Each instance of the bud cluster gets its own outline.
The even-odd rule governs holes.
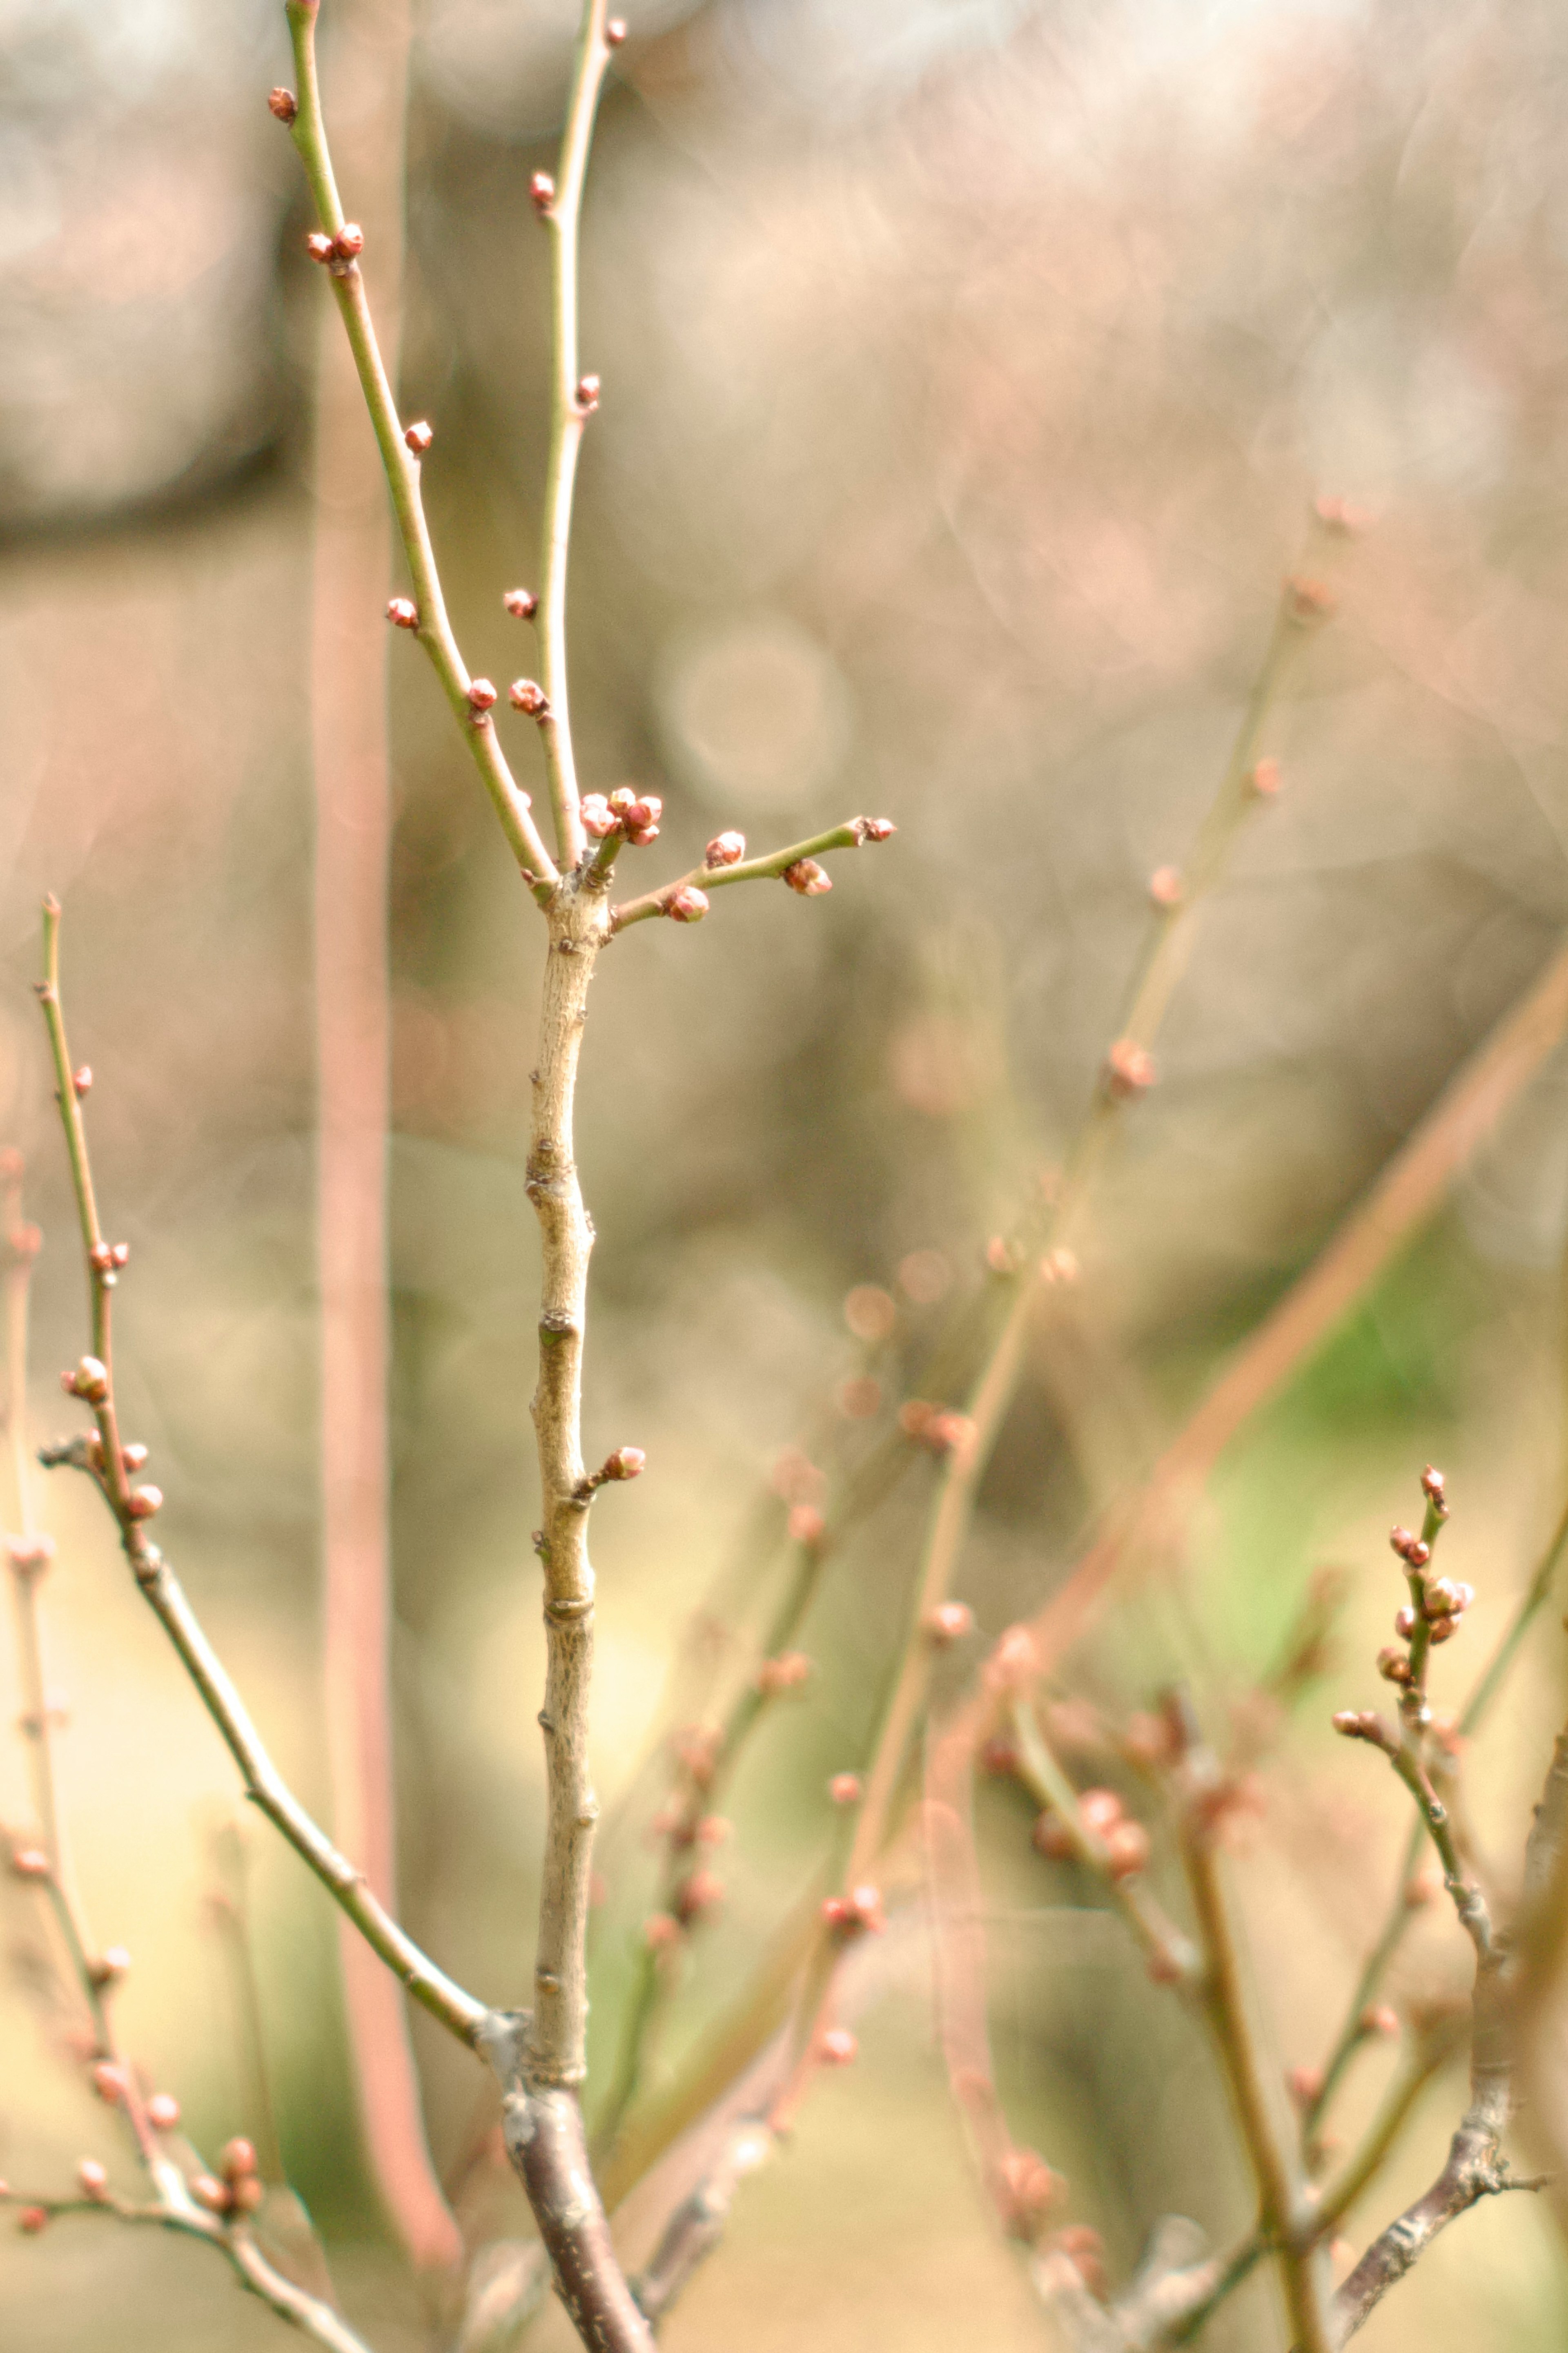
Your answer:
[[[937,1456],[963,1455],[974,1442],[974,1424],[968,1415],[921,1398],[910,1398],[900,1408],[899,1421],[903,1433],[916,1444]]]
[[[237,2138],[226,2144],[220,2160],[221,2179],[202,2172],[190,2184],[192,2195],[206,2211],[223,2218],[253,2213],[262,2204],[265,2193],[258,2177],[256,2152],[247,2139]]]
[[[621,787],[607,796],[593,792],[584,797],[579,808],[585,833],[597,841],[622,836],[633,847],[649,846],[658,836],[663,803],[658,796],[637,793],[628,787]]]
[[[305,240],[307,251],[310,259],[340,274],[357,259],[364,246],[364,233],[358,224],[348,222],[334,236],[317,231],[310,232]]]
[[[881,1892],[875,1884],[864,1883],[855,1887],[844,1894],[828,1896],[822,1904],[820,1916],[826,1926],[846,1938],[867,1933],[880,1933],[887,1925]]]
[[[1121,1797],[1110,1788],[1097,1788],[1083,1792],[1077,1802],[1080,1825],[1099,1845],[1108,1874],[1115,1882],[1124,1882],[1145,1870],[1152,1852],[1148,1833],[1142,1824],[1127,1815]],[[1032,1835],[1037,1850],[1051,1859],[1068,1859],[1078,1851],[1070,1827],[1056,1813],[1047,1809],[1038,1816]]]
[[[801,1688],[809,1679],[812,1670],[810,1659],[801,1651],[790,1651],[763,1661],[757,1672],[756,1687],[763,1695],[771,1697]]]

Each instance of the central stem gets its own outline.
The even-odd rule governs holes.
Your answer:
[[[539,1219],[542,1247],[538,1385],[532,1406],[541,1476],[542,1516],[536,1542],[543,1570],[548,1662],[545,1704],[541,1715],[548,1778],[548,1820],[541,1894],[534,2008],[525,2059],[530,2088],[574,2088],[584,2077],[587,2005],[585,1959],[592,1837],[597,1812],[588,1759],[588,1704],[592,1668],[594,1581],[586,1538],[590,1500],[581,1450],[581,1389],[588,1267],[594,1237],[574,1158],[574,1098],[589,985],[609,923],[605,888],[569,874],[550,905],[538,1065],[531,1074],[533,1102],[526,1188]]]

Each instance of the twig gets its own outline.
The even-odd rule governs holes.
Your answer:
[[[1301,2236],[1309,2218],[1290,2136],[1277,2110],[1270,2075],[1256,2042],[1235,1923],[1216,1851],[1212,1801],[1219,1790],[1219,1770],[1205,1749],[1192,1742],[1183,1768],[1187,1799],[1182,1818],[1182,1851],[1204,1952],[1205,1974],[1200,1999],[1219,2052],[1258,2190],[1258,2228],[1279,2262],[1287,2308],[1300,2353],[1333,2353],[1320,2259]]]
[[[544,903],[560,877],[531,815],[530,797],[516,785],[499,743],[488,705],[476,706],[469,694],[474,682],[462,660],[449,621],[423,508],[418,459],[407,444],[374,326],[353,237],[348,237],[321,116],[315,54],[316,0],[286,0],[299,88],[291,116],[283,111],[307,174],[328,252],[323,257],[346,331],[380,453],[416,595],[415,625],[455,712],[510,849],[536,898]]]
[[[58,989],[59,906],[52,898],[44,904],[45,978],[38,988],[49,1039],[89,1274],[95,1349],[69,1378],[75,1393],[91,1406],[98,1430],[91,1471],[117,1525],[122,1549],[142,1592],[160,1620],[237,1766],[249,1796],[271,1820],[409,1992],[460,2040],[473,2046],[489,2012],[426,1957],[370,1892],[360,1871],[341,1853],[296,1799],[273,1764],[235,1686],[209,1643],[168,1564],[146,1534],[147,1518],[162,1499],[153,1488],[133,1487],[119,1428],[112,1372],[110,1303],[116,1276],[114,1258],[99,1221],[84,1124],[73,1074]]]
[[[182,2203],[142,2207],[110,2195],[65,2199],[32,2198],[0,2184],[0,2200],[20,2207],[26,2213],[51,2221],[65,2216],[97,2215],[136,2226],[149,2226],[207,2244],[226,2258],[242,2284],[280,2317],[332,2353],[369,2353],[368,2344],[327,2304],[300,2288],[267,2260],[248,2229],[204,2211],[184,2196],[182,2183]]]
[[[696,888],[706,893],[731,884],[754,880],[780,878],[817,856],[840,849],[855,849],[887,839],[896,828],[886,819],[868,819],[862,815],[796,844],[749,860],[740,859],[724,865],[702,864],[655,891],[613,908],[610,927],[615,934],[650,917],[667,914],[675,897],[685,889]]]
[[[633,2295],[651,2326],[656,2331],[696,2272],[721,2242],[741,2179],[766,2158],[772,2137],[762,2119],[746,2118],[728,2135],[717,2162],[672,2213],[652,2255],[632,2281]]]

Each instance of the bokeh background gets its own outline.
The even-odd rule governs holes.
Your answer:
[[[581,1159],[599,1239],[589,1448],[635,1440],[651,1468],[595,1524],[603,1609],[596,1738],[616,1815],[595,1952],[602,2063],[655,1864],[640,1839],[664,1692],[692,1614],[717,1590],[728,1616],[778,1573],[776,1463],[862,1442],[832,1403],[858,1357],[841,1302],[874,1282],[900,1299],[899,1362],[983,1282],[986,1240],[1013,1219],[1081,1120],[1146,923],[1151,869],[1179,862],[1260,659],[1282,572],[1332,562],[1339,617],[1316,636],[1270,725],[1287,781],[1205,913],[1160,1059],[1097,1198],[1070,1316],[1044,1329],[982,1497],[961,1588],[993,1636],[1049,1593],[1094,1512],[1176,1430],[1214,1370],[1331,1231],[1559,944],[1568,896],[1568,21],[1534,0],[641,0],[606,96],[585,225],[584,358],[605,378],[583,480],[572,607],[580,762],[601,788],[627,779],[665,797],[647,879],[679,871],[721,824],[784,840],[866,808],[898,823],[896,843],[837,862],[828,901],[742,892],[699,931],[649,925],[605,958],[581,1097]],[[314,499],[310,419],[323,292],[289,143],[261,101],[288,75],[280,8],[31,1],[0,9],[0,1113],[47,1236],[37,1286],[37,1417],[56,1428],[83,1303],[31,985],[46,889],[65,901],[69,1011],[108,1217],[132,1244],[121,1295],[121,1388],[168,1498],[165,1541],[281,1757],[309,1795],[323,1795],[318,1635],[309,636]],[[1192,1526],[1181,1574],[1137,1589],[1073,1657],[1066,1680],[1112,1712],[1187,1674],[1217,1721],[1277,1655],[1314,1570],[1347,1571],[1334,1662],[1264,1768],[1267,1811],[1237,1862],[1282,2067],[1320,2054],[1384,1901],[1404,1833],[1396,1790],[1331,1739],[1329,1708],[1374,1697],[1370,1662],[1394,1598],[1387,1522],[1441,1460],[1457,1505],[1446,1548],[1479,1588],[1438,1680],[1457,1693],[1527,1576],[1560,1507],[1568,1064],[1555,1057],[1472,1157],[1439,1214],[1228,1452]],[[527,1424],[536,1239],[521,1188],[537,933],[436,689],[416,650],[390,646],[396,828],[393,865],[395,1666],[404,1908],[414,1933],[467,1983],[521,1998],[537,1864],[540,1678]],[[550,163],[573,9],[432,0],[418,14],[409,122],[404,406],[439,432],[425,482],[455,619],[470,667],[503,680],[526,663],[499,592],[532,574],[546,422],[544,263],[528,177]],[[964,2154],[931,2026],[931,1959],[918,1906],[890,1947],[860,2022],[863,2055],[820,2086],[784,2160],[751,2189],[665,2341],[687,2352],[960,2345],[1008,2353],[1047,2340],[1016,2257],[996,2236]],[[89,1500],[57,1482],[53,1664],[71,1841],[99,1933],[134,1948],[128,2038],[210,2145],[244,2123],[244,2081],[208,1896],[234,1778]],[[993,2031],[1013,2126],[1071,2181],[1123,2278],[1158,2214],[1175,2207],[1225,2239],[1247,2219],[1213,2067],[1002,1792],[981,1816]],[[808,1630],[817,1676],[765,1729],[735,1790],[728,1901],[683,1984],[669,2048],[679,2052],[807,1882],[826,1836],[826,1776],[858,1758],[906,1593],[924,1491],[912,1476],[837,1563]],[[290,1860],[251,1831],[253,1913],[271,2069],[293,2178],[330,2239],[352,2311],[386,2353],[426,2342],[360,2158],[325,1904]],[[278,2327],[198,2252],[102,2225],[0,2241],[0,2331],[35,2349],[262,2345]],[[1376,2318],[1366,2346],[1555,2346],[1568,2302],[1548,2216],[1527,2200],[1493,2201],[1447,2235]],[[0,2171],[61,2187],[110,2131],[39,2024],[34,1916],[5,1897]],[[1515,1873],[1564,1675],[1557,1611],[1470,1766],[1476,1827],[1500,1885]],[[1358,2244],[1434,2171],[1463,2098],[1452,2072],[1357,2221]],[[437,2161],[455,2166],[478,2128],[462,2055],[416,2026]],[[1423,1922],[1396,1978],[1407,2005],[1461,1994],[1467,1955],[1452,1922]],[[1215,2346],[1280,2344],[1266,2289],[1215,2326]],[[1346,497],[1371,527],[1330,548],[1310,529],[1312,501]],[[25,1817],[20,1745],[0,1752],[0,1803]]]

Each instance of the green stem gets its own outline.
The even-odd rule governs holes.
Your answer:
[[[386,476],[393,508],[412,579],[418,615],[418,633],[457,717],[508,842],[535,898],[545,904],[560,877],[530,813],[530,797],[516,785],[500,745],[492,716],[474,711],[468,701],[470,680],[449,621],[423,506],[419,463],[404,440],[396,403],[381,355],[357,259],[332,260],[328,267]],[[315,51],[315,0],[286,0],[299,87],[291,135],[304,166],[323,234],[335,237],[345,225],[321,113]]]

